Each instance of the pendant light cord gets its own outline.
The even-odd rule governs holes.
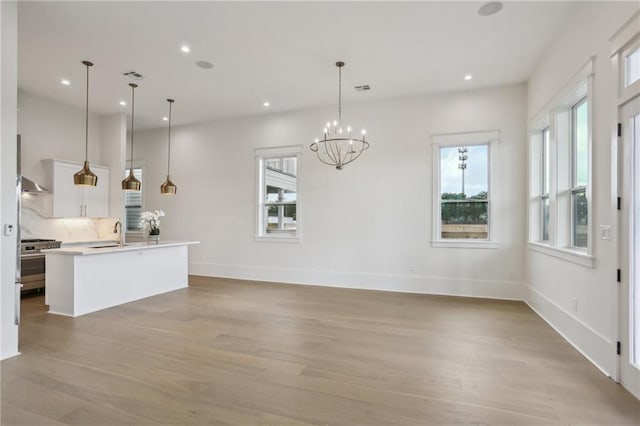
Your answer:
[[[88,161],[88,115],[89,93],[89,69],[90,65],[86,64],[86,104],[85,113],[86,111],[85,118],[85,162]]]
[[[171,132],[172,110],[172,106],[173,100],[168,100],[169,104],[169,114],[168,141],[168,159],[167,176],[171,175],[170,174],[170,170],[171,148]]]
[[[342,109],[341,102],[341,74],[342,66],[338,66],[339,70],[339,106],[338,111],[339,115],[338,119],[340,127],[342,125],[341,116]]]
[[[133,175],[133,156],[134,150],[133,152],[134,134],[134,118],[135,96],[135,89],[136,85],[130,84],[130,85],[132,89],[132,116],[131,137],[131,147],[130,168],[130,175]]]

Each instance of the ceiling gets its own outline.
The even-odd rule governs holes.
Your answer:
[[[22,1],[18,10],[18,59],[19,87],[27,92],[84,109],[85,86],[85,68],[80,62],[86,58],[96,64],[91,70],[90,110],[101,115],[130,110],[130,106],[119,106],[119,100],[130,102],[129,78],[121,74],[133,70],[144,76],[136,90],[136,128],[161,127],[168,108],[167,97],[175,98],[172,121],[177,125],[211,120],[333,105],[337,103],[337,77],[336,60],[344,60],[343,79],[343,102],[352,103],[438,92],[453,91],[518,83],[528,80],[545,49],[561,30],[570,13],[578,6],[576,2],[506,2],[500,13],[485,18],[477,13],[482,2],[65,2],[38,2]],[[209,61],[215,66],[207,71],[194,65],[199,60]],[[369,84],[371,91],[357,92],[354,86]],[[179,49],[185,43],[192,51],[186,55]],[[59,82],[64,78],[71,80],[68,87]],[[465,74],[473,74],[473,80],[464,81]],[[262,103],[268,100],[272,106],[265,108]]]

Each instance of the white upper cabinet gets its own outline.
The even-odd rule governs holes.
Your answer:
[[[90,168],[98,176],[98,183],[96,187],[74,186],[73,176],[83,167],[81,163],[57,160],[45,160],[48,174],[50,187],[52,191],[52,217],[109,217],[109,168],[91,164]]]

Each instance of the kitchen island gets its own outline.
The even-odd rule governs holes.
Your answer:
[[[98,246],[80,246],[46,250],[46,288],[45,303],[49,305],[49,313],[75,317],[140,299],[188,287],[188,246],[199,242],[167,241],[156,244],[137,243],[120,246],[116,244],[105,244]]]

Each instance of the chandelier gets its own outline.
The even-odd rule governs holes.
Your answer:
[[[335,63],[338,68],[339,78],[338,119],[332,122],[327,122],[323,130],[323,138],[317,138],[310,146],[311,151],[315,152],[319,160],[323,163],[334,167],[338,170],[342,170],[344,166],[356,160],[365,150],[369,148],[369,142],[365,141],[366,130],[361,130],[361,138],[352,134],[352,130],[350,126],[343,127],[342,123],[341,86],[341,73],[345,63],[341,61]]]

